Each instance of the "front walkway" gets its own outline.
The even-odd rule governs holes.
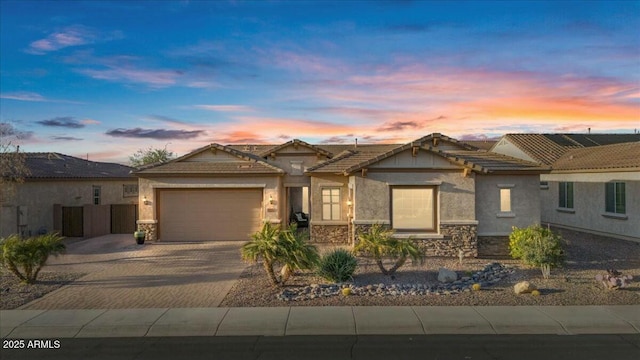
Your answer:
[[[19,309],[120,309],[186,307],[217,307],[240,275],[245,265],[241,262],[239,249],[243,242],[144,243],[138,246],[131,235],[108,235],[78,242],[68,245],[66,254],[49,260],[48,264],[42,271],[62,271],[87,273],[87,275],[66,286],[24,305]]]

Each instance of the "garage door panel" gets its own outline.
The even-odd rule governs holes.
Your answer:
[[[261,215],[262,189],[245,189],[239,190],[160,190],[159,195],[159,234],[160,240],[167,241],[231,240],[247,240],[250,234],[260,229],[262,217]]]

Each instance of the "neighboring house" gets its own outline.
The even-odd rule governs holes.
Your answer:
[[[541,175],[541,222],[588,232],[633,240],[640,241],[640,194],[639,185],[640,175],[639,154],[640,134],[506,134],[494,145],[491,151],[551,166],[551,173]]]
[[[258,230],[263,222],[286,223],[292,212],[302,211],[310,215],[310,235],[312,240],[348,244],[353,244],[358,233],[374,223],[382,223],[397,231],[397,236],[416,238],[430,254],[457,256],[460,249],[468,256],[486,255],[506,252],[506,237],[514,226],[526,226],[539,221],[539,175],[548,171],[547,167],[527,161],[485,151],[440,134],[434,133],[408,144],[356,145],[312,145],[295,139],[281,145],[209,145],[177,159],[137,171],[140,187],[140,227],[147,229],[150,240],[177,241],[208,240],[246,240],[249,234]]]
[[[640,142],[627,143],[569,150],[553,163],[553,171],[544,177],[547,184],[545,189],[541,190],[541,220],[546,223],[564,227],[632,240],[640,241]]]
[[[131,175],[132,168],[118,164],[89,161],[74,157],[57,153],[25,153],[25,164],[29,172],[24,181],[3,192],[0,203],[0,238],[16,233],[27,236],[54,231],[68,237],[87,237],[113,233],[132,233],[136,227],[138,194],[138,180]]]

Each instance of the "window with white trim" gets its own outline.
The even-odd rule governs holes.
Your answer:
[[[626,203],[625,182],[611,182],[605,184],[605,211],[609,213],[622,214],[626,214]]]
[[[341,210],[340,195],[341,189],[338,187],[328,187],[322,189],[322,220],[341,220]]]
[[[573,209],[574,207],[573,201],[574,197],[573,190],[573,182],[559,182],[559,197],[558,206],[561,208]]]
[[[436,187],[405,187],[399,186],[391,188],[391,225],[393,229],[400,231],[437,231],[437,226],[436,221],[437,217],[436,194]]]

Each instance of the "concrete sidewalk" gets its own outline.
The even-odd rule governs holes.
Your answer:
[[[79,338],[132,337],[203,336],[280,336],[303,335],[357,335],[502,334],[640,334],[640,305],[622,306],[502,306],[488,307],[318,307],[230,308],[189,308],[58,310],[10,310],[0,311],[0,338]]]

